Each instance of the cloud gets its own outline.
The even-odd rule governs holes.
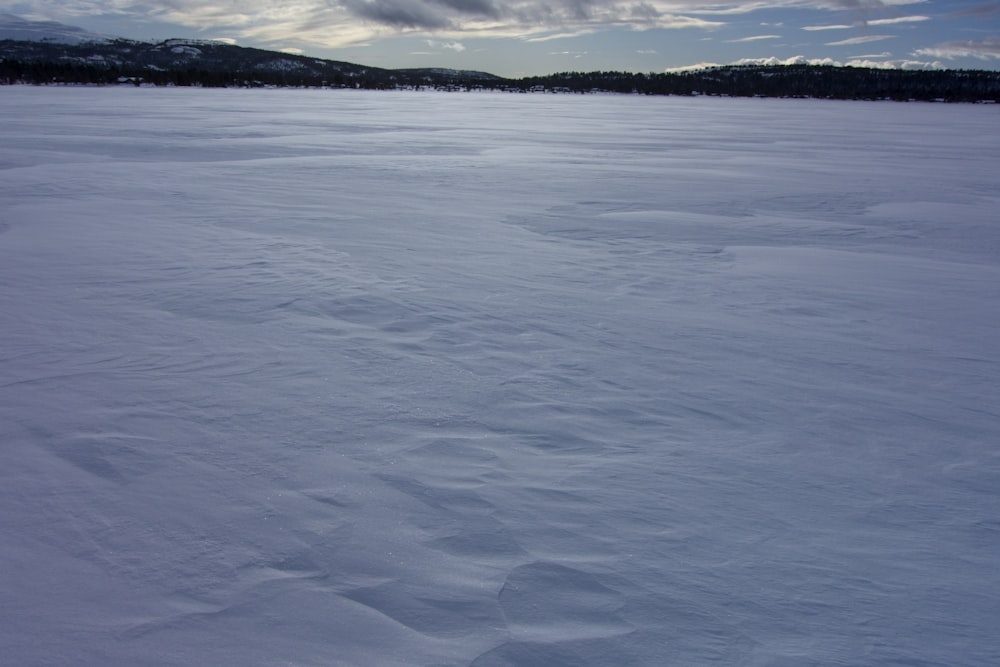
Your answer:
[[[663,69],[665,73],[680,73],[690,71],[695,71],[725,66],[721,64],[713,62],[704,62],[690,65]]]
[[[907,16],[891,18],[870,20],[866,21],[866,25],[871,26],[891,25],[904,23],[921,22],[930,20],[930,17],[921,15],[915,15],[913,16]]]
[[[33,13],[64,17],[112,14],[120,21],[165,22],[202,31],[210,31],[267,44],[336,48],[368,43],[377,38],[403,33],[446,39],[469,39],[477,37],[507,37],[543,41],[587,34],[611,28],[636,30],[665,29],[712,30],[726,25],[726,17],[762,11],[817,10],[836,12],[857,26],[894,24],[927,19],[922,17],[877,18],[905,6],[922,4],[928,0],[702,0],[159,0],[21,0]],[[847,28],[835,20],[834,25],[807,26],[806,30],[831,30]]]
[[[885,40],[894,38],[894,35],[866,35],[846,39],[838,41],[826,43],[826,46],[840,46],[861,44]]]
[[[840,63],[829,58],[808,58],[804,56],[799,55],[786,58],[769,57],[741,59],[737,61],[728,63],[728,66],[747,66],[777,66],[800,65],[840,65]],[[678,73],[688,71],[693,71],[726,66],[726,64],[711,62],[703,62],[695,64],[664,69],[665,73]]]
[[[793,57],[781,59],[776,57],[760,58],[748,58],[739,60],[734,63],[736,65],[764,65],[768,66],[781,65],[840,65],[837,62],[829,58],[808,58],[804,56],[793,56]]]
[[[433,0],[434,4],[438,4],[455,10],[463,15],[493,17],[498,17],[500,13],[499,9],[489,0]]]
[[[742,38],[731,40],[727,40],[727,43],[739,43],[759,41],[768,40],[779,39],[782,37],[779,35],[759,35],[755,36],[750,36]]]
[[[451,50],[457,52],[461,52],[466,50],[466,47],[462,44],[458,42],[443,42],[435,40],[426,40],[426,42],[430,48],[435,49]]]
[[[845,66],[861,68],[882,69],[911,69],[915,70],[938,69],[944,68],[940,61],[901,60],[875,60],[867,58],[854,59],[842,62],[829,58],[809,58],[800,55],[788,58],[770,57],[741,59],[729,65],[754,65],[763,66],[814,65]],[[668,73],[677,73],[726,66],[718,63],[704,62],[693,65],[664,69]]]
[[[854,24],[813,25],[803,27],[802,29],[806,31],[816,31],[843,30],[857,28],[862,28],[866,26],[877,26],[919,22],[930,20],[930,17],[919,15],[879,19],[861,20]]]
[[[601,29],[615,27],[639,30],[654,29],[711,29],[723,26],[722,22],[673,11],[677,0],[512,0],[505,2],[498,0],[298,0],[304,4],[330,2],[326,7],[343,11],[343,20],[361,19],[374,31],[421,31],[446,36],[514,37],[542,41],[591,33]],[[682,0],[684,6],[698,6]]]
[[[684,0],[679,0],[670,3],[675,10],[694,14],[707,15],[735,15],[746,14],[761,10],[803,9],[826,10],[830,11],[873,12],[882,11],[889,8],[926,3],[930,0],[759,0],[725,1],[709,3]]]
[[[947,42],[928,48],[917,49],[914,54],[920,56],[926,56],[949,59],[969,57],[985,60],[1000,59],[1000,38],[989,38],[984,40],[972,41],[959,41]]]
[[[926,61],[906,60],[875,60],[861,58],[849,60],[843,64],[849,67],[876,69],[894,69],[917,70],[940,69],[943,67],[941,61],[936,61],[930,62]]]
[[[432,30],[446,28],[452,25],[446,13],[439,7],[417,0],[343,0],[343,7],[351,14],[356,17],[394,28],[427,29]]]
[[[530,37],[525,37],[524,41],[535,43],[551,41],[559,39],[567,39],[592,34],[593,30],[591,29],[583,29],[573,32],[559,32],[555,33],[538,35]]]
[[[330,48],[351,46],[394,34],[419,33],[452,39],[466,37],[504,37],[525,38],[588,34],[605,28],[647,29],[715,29],[725,23],[698,14],[705,4],[689,0],[281,0],[67,0],[24,0],[25,13],[70,19],[85,16],[113,15],[119,23],[130,20],[140,23],[161,22],[202,31],[222,32],[240,39],[299,46],[307,44]],[[737,6],[736,0],[722,0],[723,6]]]

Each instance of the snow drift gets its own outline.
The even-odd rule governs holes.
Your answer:
[[[1000,497],[1000,226],[1000,126],[994,107],[631,97],[16,87],[3,90],[0,153],[0,443],[0,584],[4,593],[0,641],[9,664],[288,665],[627,665],[991,664],[1000,662]]]

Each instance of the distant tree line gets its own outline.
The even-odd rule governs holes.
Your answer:
[[[0,61],[0,84],[29,84],[38,85],[83,84],[106,85],[121,84],[167,86],[228,87],[319,87],[324,86],[362,88],[389,88],[391,84],[380,77],[361,76],[355,77],[338,73],[322,77],[309,74],[279,71],[233,71],[185,67],[164,70],[111,65],[107,66],[65,62],[27,62],[5,59]]]
[[[522,87],[585,92],[604,90],[611,92],[656,95],[702,95],[748,97],[801,97],[831,99],[872,100],[882,99],[963,102],[1000,101],[1000,72],[975,70],[906,70],[803,65],[782,65],[770,66],[749,65],[720,67],[680,73],[569,72],[525,79],[518,82]]]
[[[339,87],[373,89],[430,88],[449,90],[501,90],[513,92],[614,93],[657,95],[700,95],[746,97],[799,97],[853,100],[911,100],[959,102],[1000,102],[1000,71],[969,70],[904,70],[802,65],[778,66],[727,66],[687,72],[647,74],[611,71],[558,73],[547,76],[507,79],[479,72],[427,69],[390,70],[218,44],[199,45],[196,55],[178,54],[170,42],[155,45],[123,41],[85,47],[8,41],[0,43],[0,84],[74,84],[233,87]]]

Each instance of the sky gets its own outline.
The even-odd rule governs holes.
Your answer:
[[[0,0],[0,12],[37,20],[54,20],[110,35],[139,39],[191,38],[208,39],[387,68],[438,67],[487,71],[504,76],[529,76],[565,71],[620,70],[638,72],[659,72],[717,64],[752,63],[819,63],[916,69],[947,68],[1000,69],[1000,2],[993,0],[723,0],[712,2],[669,0]]]

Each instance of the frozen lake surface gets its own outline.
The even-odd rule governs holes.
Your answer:
[[[0,89],[0,631],[2,661],[9,665],[610,666],[996,665],[1000,656],[1000,107],[595,96],[7,87]]]

